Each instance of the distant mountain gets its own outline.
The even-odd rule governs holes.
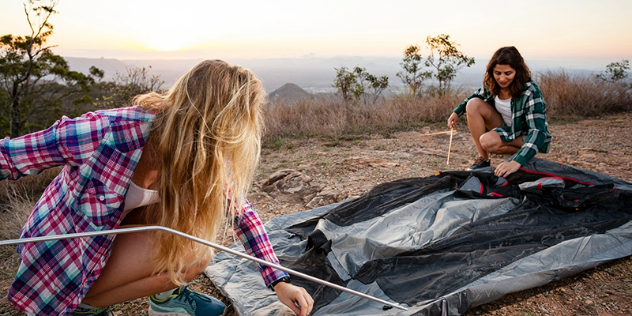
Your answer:
[[[130,65],[122,61],[115,59],[97,58],[86,58],[68,57],[64,57],[68,63],[71,70],[87,73],[90,67],[94,66],[104,71],[104,78],[106,81],[112,78],[112,77],[116,71],[120,72],[124,71],[126,67],[130,67]]]
[[[286,83],[291,82],[312,93],[327,92],[333,92],[332,84],[336,74],[335,68],[344,67],[352,68],[356,66],[364,67],[372,74],[379,76],[386,75],[390,77],[391,86],[401,85],[401,81],[394,75],[397,71],[401,70],[399,64],[401,57],[361,57],[339,56],[335,57],[276,58],[258,59],[226,59],[227,62],[240,65],[253,71],[263,82],[268,93],[277,89]],[[127,67],[151,67],[150,74],[159,75],[161,79],[165,81],[164,87],[170,87],[181,75],[200,61],[200,59],[174,60],[123,60],[100,58],[90,58],[64,57],[69,63],[72,70],[88,72],[90,66],[95,66],[105,71],[105,80],[110,80],[116,72],[124,72]]]
[[[87,73],[90,67],[94,66],[104,71],[104,81],[110,81],[116,72],[125,73],[126,68],[150,68],[149,75],[157,75],[166,82],[163,88],[169,88],[185,72],[196,64],[201,60],[124,60],[100,58],[90,58],[64,57],[68,62],[71,69],[77,71]]]
[[[314,97],[309,93],[297,85],[292,83],[287,83],[270,93],[269,94],[269,98],[271,103],[290,102],[300,100],[308,100]]]
[[[336,75],[335,68],[344,67],[352,68],[358,66],[366,68],[369,73],[378,76],[385,75],[389,77],[390,90],[396,90],[404,87],[401,81],[395,74],[402,70],[400,63],[403,57],[393,56],[372,57],[364,56],[337,56],[331,57],[273,58],[251,59],[227,59],[226,61],[251,69],[263,82],[266,89],[269,93],[279,90],[284,84],[291,82],[316,96],[320,93],[331,93],[336,90],[331,87]],[[105,80],[110,80],[116,72],[124,72],[127,67],[151,67],[148,74],[157,75],[165,81],[164,88],[168,88],[185,72],[202,59],[170,60],[123,60],[100,58],[87,58],[65,57],[73,71],[88,72],[90,66],[95,66],[105,71]],[[527,60],[532,71],[539,72],[550,70],[557,71],[561,69],[573,74],[589,74],[603,69],[598,65],[607,65],[602,61],[569,60]],[[464,68],[459,71],[452,87],[461,87],[467,90],[473,90],[479,87],[482,83],[486,63],[489,57],[477,57],[477,62],[472,68]]]

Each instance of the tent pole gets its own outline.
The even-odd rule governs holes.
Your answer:
[[[69,239],[83,237],[88,237],[106,235],[129,233],[144,231],[163,231],[177,235],[191,240],[226,252],[255,262],[264,265],[268,266],[311,281],[318,283],[368,299],[385,305],[403,310],[407,309],[396,304],[335,284],[317,278],[279,265],[268,262],[211,242],[183,233],[179,231],[162,226],[142,226],[140,227],[135,227],[106,230],[90,232],[75,233],[62,235],[52,235],[10,240],[0,241],[0,246],[7,245],[15,245],[36,242]]]

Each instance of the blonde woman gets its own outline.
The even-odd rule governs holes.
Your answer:
[[[21,233],[22,238],[46,235],[113,229],[122,224],[159,224],[211,241],[215,240],[225,218],[231,221],[247,252],[266,261],[278,263],[259,218],[245,198],[258,161],[263,124],[261,110],[266,98],[261,82],[245,69],[216,60],[201,62],[181,77],[169,91],[163,94],[153,93],[137,96],[134,107],[88,113],[76,119],[63,118],[46,130],[12,139],[0,140],[0,179],[14,179],[62,164],[64,169],[50,184],[36,205]],[[116,236],[103,236],[26,244],[18,247],[22,261],[15,280],[7,296],[16,308],[33,315],[111,315],[108,306],[141,297],[150,296],[150,315],[220,315],[225,306],[216,299],[192,291],[185,286],[209,264],[213,254],[209,248],[170,234],[141,232]],[[314,301],[305,290],[288,283],[287,273],[260,265],[264,283],[275,291],[280,301],[299,315],[309,315]]]

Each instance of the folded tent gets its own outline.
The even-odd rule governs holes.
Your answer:
[[[442,172],[430,177],[405,179],[378,185],[361,197],[307,211],[274,218],[265,225],[282,265],[299,271],[410,308],[405,312],[387,308],[377,303],[308,281],[293,277],[292,282],[306,288],[315,300],[314,315],[461,315],[469,308],[495,300],[506,294],[542,285],[574,274],[610,260],[632,255],[632,184],[606,175],[534,158],[518,172],[505,179],[490,174],[458,171]],[[205,272],[224,295],[229,298],[239,315],[284,315],[290,313],[264,285],[253,262],[220,252]],[[239,250],[240,244],[231,245]]]

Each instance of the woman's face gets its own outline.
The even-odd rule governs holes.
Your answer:
[[[513,82],[516,72],[514,68],[509,65],[505,64],[497,64],[493,69],[493,74],[494,78],[501,88],[507,88]]]

